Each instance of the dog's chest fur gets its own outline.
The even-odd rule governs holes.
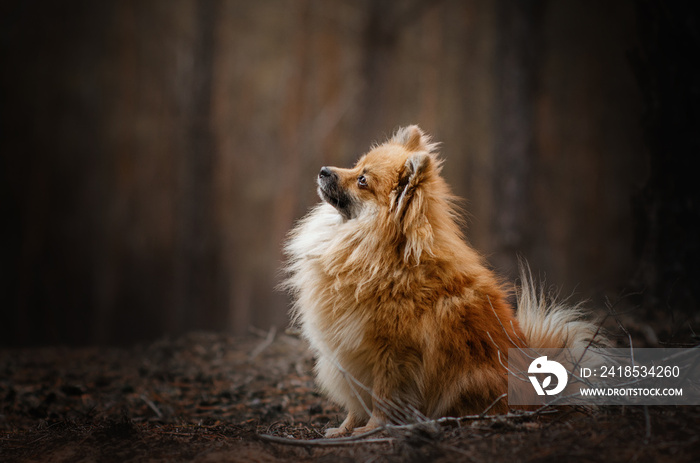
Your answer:
[[[402,324],[400,296],[402,283],[386,262],[380,262],[382,254],[378,248],[373,252],[371,248],[382,246],[377,242],[373,242],[369,233],[356,223],[350,224],[344,222],[330,206],[320,206],[305,219],[287,248],[295,255],[293,284],[297,287],[295,313],[305,336],[317,354],[335,357],[339,361],[352,357],[348,364],[362,363],[357,357],[364,357],[367,362],[371,361],[373,347],[378,339],[392,337],[400,333]],[[360,258],[374,255],[374,259]]]

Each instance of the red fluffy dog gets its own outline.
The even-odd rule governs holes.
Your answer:
[[[286,286],[295,298],[294,315],[317,357],[316,378],[323,391],[349,412],[341,427],[328,430],[326,436],[364,432],[396,419],[396,409],[429,417],[454,416],[483,411],[508,389],[504,355],[510,347],[580,347],[595,337],[595,325],[580,320],[578,310],[562,307],[545,307],[526,277],[520,291],[517,316],[506,300],[506,291],[474,250],[465,243],[456,219],[454,198],[440,174],[441,163],[429,138],[415,125],[398,130],[389,141],[372,149],[350,169],[323,167],[318,175],[318,192],[323,200],[294,229],[285,248],[288,258]],[[495,412],[507,411],[507,403],[501,399],[491,410]]]

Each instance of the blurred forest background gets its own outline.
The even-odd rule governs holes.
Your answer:
[[[123,344],[198,329],[243,333],[250,327],[286,326],[289,300],[277,291],[285,233],[316,201],[315,178],[321,165],[349,166],[375,141],[382,141],[399,126],[416,122],[442,143],[446,178],[469,211],[467,236],[501,274],[515,278],[518,255],[527,259],[535,272],[580,300],[640,292],[629,299],[640,317],[685,327],[699,316],[700,234],[696,164],[700,131],[700,27],[695,2],[554,0],[285,0],[241,1],[148,0],[56,1],[24,0],[0,5],[0,153],[1,250],[0,345],[73,344]]]

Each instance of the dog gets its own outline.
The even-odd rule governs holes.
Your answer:
[[[443,162],[437,152],[437,145],[416,125],[398,129],[387,142],[374,146],[351,168],[322,167],[318,175],[318,194],[322,200],[290,232],[285,246],[287,278],[283,284],[293,298],[292,316],[316,356],[315,373],[317,383],[327,396],[348,411],[340,427],[326,430],[326,437],[364,433],[388,423],[399,422],[408,415],[434,418],[484,412],[501,413],[509,411],[506,401],[499,400],[508,389],[506,365],[508,347],[550,348],[583,347],[597,336],[596,324],[583,320],[579,309],[547,305],[525,271],[515,312],[504,284],[486,265],[478,253],[467,244],[461,231],[457,200],[440,174]]]

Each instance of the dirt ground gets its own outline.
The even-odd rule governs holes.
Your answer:
[[[484,461],[503,462],[538,461],[590,461],[691,462],[700,459],[700,407],[610,407],[587,413],[571,410],[534,416],[490,417],[385,432],[359,441],[323,445],[322,440],[297,444],[271,442],[264,435],[302,440],[321,439],[325,428],[338,424],[343,413],[316,392],[311,374],[312,359],[303,341],[296,337],[274,331],[241,337],[207,333],[195,333],[128,349],[108,348],[45,348],[0,350],[0,462],[201,462],[276,461],[365,462]]]

